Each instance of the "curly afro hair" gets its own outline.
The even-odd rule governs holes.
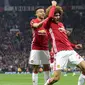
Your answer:
[[[56,6],[56,7],[55,13],[59,13],[62,17],[63,13],[63,10],[61,6]],[[48,17],[49,13],[50,10],[52,6],[49,6],[46,10],[46,17]]]

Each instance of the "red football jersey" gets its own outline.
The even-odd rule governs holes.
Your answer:
[[[52,43],[55,54],[56,53],[63,50],[73,50],[71,42],[69,41],[67,36],[66,31],[63,24],[61,22],[57,23],[50,22],[52,23],[48,24],[50,25],[49,30],[50,33],[52,38]],[[47,27],[47,29],[48,29],[48,28]]]
[[[48,50],[48,39],[49,39],[47,30],[42,26],[41,27],[32,29],[33,38],[32,43],[32,49],[39,50]],[[35,18],[37,19],[32,19],[31,24],[35,23],[39,23],[40,22],[39,19]]]

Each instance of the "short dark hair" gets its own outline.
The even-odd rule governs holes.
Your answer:
[[[35,14],[37,10],[40,9],[44,9],[45,11],[44,7],[39,7],[35,8]]]

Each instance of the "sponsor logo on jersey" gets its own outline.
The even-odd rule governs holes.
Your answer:
[[[37,32],[42,33],[46,33],[46,30],[40,30]]]
[[[46,30],[40,30],[38,31],[39,35],[45,35],[46,34]]]

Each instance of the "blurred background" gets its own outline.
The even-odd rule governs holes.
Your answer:
[[[31,44],[32,36],[30,26],[29,24],[31,19],[35,17],[34,12],[34,11],[37,7],[41,7],[45,8],[49,6],[51,3],[51,1],[49,0],[0,0],[0,71],[1,73],[6,72],[17,72],[19,70],[24,72],[28,72],[32,69],[29,68],[31,68],[28,63],[31,48]],[[64,13],[63,18],[63,22],[65,25],[66,29],[71,31],[71,36],[70,34],[69,38],[73,43],[79,43],[83,44],[83,49],[77,50],[76,50],[81,56],[85,56],[85,0],[57,0],[58,4],[59,5],[63,7]],[[18,69],[19,68],[21,69]]]

